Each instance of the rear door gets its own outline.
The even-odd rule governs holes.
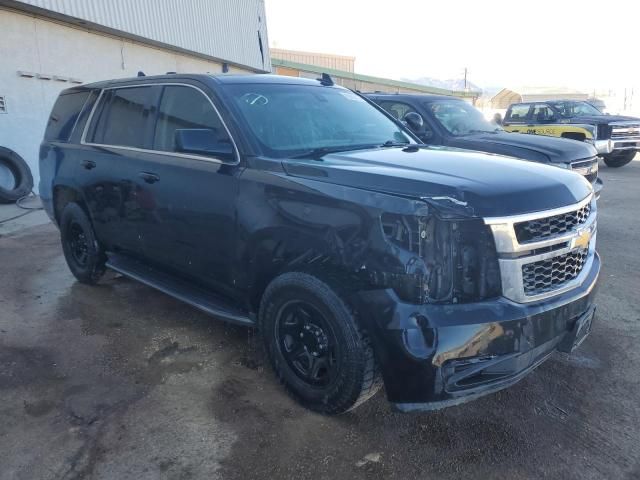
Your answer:
[[[148,213],[146,193],[138,188],[137,180],[144,151],[152,143],[153,121],[154,117],[152,113],[156,106],[160,89],[150,86],[133,86],[106,89],[102,91],[82,138],[82,150],[78,156],[78,177],[98,238],[108,250],[120,251],[138,258],[142,252],[142,245],[138,233],[138,225]]]
[[[145,214],[138,223],[138,230],[144,249],[144,255],[147,260],[175,274],[193,279],[222,293],[233,293],[233,279],[230,272],[235,248],[235,207],[240,169],[237,150],[212,101],[197,84],[168,84],[162,86],[150,149],[142,154],[138,167],[137,190],[145,194]],[[233,160],[206,154],[188,154],[178,151],[177,132],[185,129],[214,132],[218,142],[227,143],[233,148]]]

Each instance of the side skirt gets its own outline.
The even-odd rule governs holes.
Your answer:
[[[248,326],[255,326],[255,320],[246,312],[240,309],[219,296],[183,280],[163,272],[123,255],[108,252],[108,259],[106,266],[115,271],[169,295],[211,315],[225,321],[236,324]]]

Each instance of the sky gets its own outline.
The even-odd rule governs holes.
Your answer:
[[[355,72],[397,79],[412,79],[425,76],[442,79],[462,78],[464,67],[469,68],[468,80],[482,87],[523,86],[565,87],[590,91],[631,87],[640,87],[640,0],[595,1],[555,0],[537,0],[529,2],[494,0],[465,1],[461,0],[265,0],[269,40],[272,47],[356,56]]]

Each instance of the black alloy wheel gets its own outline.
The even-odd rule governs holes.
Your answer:
[[[92,224],[85,210],[78,203],[69,203],[62,210],[59,216],[59,220],[62,248],[68,266],[72,273],[81,283],[96,284],[106,271],[106,255],[95,235]]]
[[[84,267],[87,265],[88,257],[88,246],[86,237],[82,228],[78,223],[72,222],[69,228],[69,237],[70,251],[78,266]]]
[[[340,414],[355,408],[373,396],[381,388],[382,380],[374,356],[373,348],[366,332],[359,324],[356,314],[345,300],[349,295],[340,286],[336,287],[327,283],[319,276],[301,272],[288,272],[276,277],[267,287],[262,297],[259,309],[258,322],[267,355],[278,378],[292,397],[307,408],[325,414]]]
[[[276,326],[276,337],[281,354],[289,366],[301,380],[312,386],[320,386],[325,387],[335,380],[339,371],[339,362],[338,347],[335,334],[320,311],[311,305],[303,302],[294,300],[283,305],[277,315]]]

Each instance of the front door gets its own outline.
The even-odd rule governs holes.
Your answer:
[[[145,197],[145,214],[142,221],[137,224],[146,259],[173,273],[195,280],[220,292],[232,294],[234,281],[231,277],[232,254],[235,240],[235,201],[237,196],[239,167],[237,153],[229,135],[212,102],[198,87],[190,85],[163,85],[161,91],[151,149],[141,155],[136,189]],[[234,151],[233,158],[216,158],[215,154],[182,152],[177,140],[185,130],[202,132],[215,137],[217,144],[227,144]]]

